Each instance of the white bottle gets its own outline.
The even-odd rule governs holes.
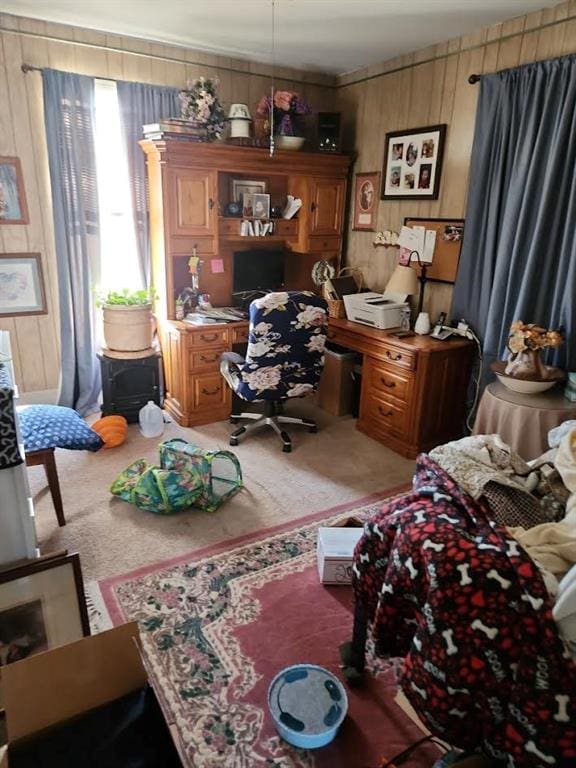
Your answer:
[[[426,335],[430,333],[431,327],[430,321],[429,314],[422,311],[418,316],[414,328],[415,333],[421,335]]]
[[[164,431],[164,420],[162,411],[153,401],[149,401],[139,412],[139,422],[141,431],[144,437],[149,438],[161,436]]]

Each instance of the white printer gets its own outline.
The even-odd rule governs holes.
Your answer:
[[[344,295],[343,299],[348,320],[356,322],[379,329],[397,328],[402,326],[403,310],[409,310],[409,305],[406,300],[408,295],[384,292],[384,294],[367,292]]]

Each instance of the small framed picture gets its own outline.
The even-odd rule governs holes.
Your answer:
[[[39,253],[17,253],[13,254],[0,254],[0,317],[5,316],[39,315],[47,313],[45,290],[42,271],[41,257]]]
[[[16,157],[0,157],[0,224],[29,224],[29,219],[20,160]]]
[[[376,227],[377,214],[379,198],[380,172],[356,173],[354,191],[354,203],[353,230],[375,231]]]
[[[266,194],[252,194],[252,214],[254,218],[263,219],[270,219],[270,195]]]
[[[2,667],[37,653],[78,640],[90,634],[90,628],[84,593],[79,555],[64,552],[55,556],[29,560],[12,568],[0,572],[0,685]],[[0,689],[0,707],[2,698]]]
[[[388,133],[385,139],[385,157],[383,169],[382,199],[437,199],[439,193],[446,128],[446,124]]]
[[[233,179],[231,183],[231,199],[236,202],[243,202],[244,196],[246,194],[261,194],[266,193],[266,182],[264,181],[237,179]]]

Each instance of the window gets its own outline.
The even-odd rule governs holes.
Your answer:
[[[101,248],[99,290],[104,292],[126,288],[135,290],[143,287],[139,268],[133,219],[132,202],[126,153],[121,128],[120,114],[115,81],[95,79],[96,129],[95,143],[100,222]]]

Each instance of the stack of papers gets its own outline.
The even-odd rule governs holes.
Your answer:
[[[302,200],[291,195],[288,195],[286,204],[282,212],[282,217],[285,219],[289,219],[293,218],[296,213],[302,206]]]

